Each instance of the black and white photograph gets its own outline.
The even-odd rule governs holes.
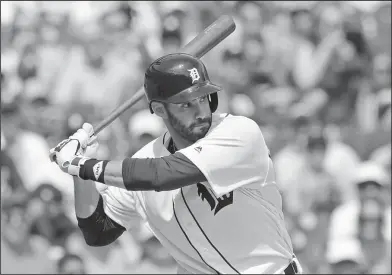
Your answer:
[[[1,1],[1,274],[392,274],[391,262],[391,1]]]

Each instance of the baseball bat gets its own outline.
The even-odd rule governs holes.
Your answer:
[[[231,34],[235,30],[236,26],[234,21],[231,16],[223,15],[210,25],[204,31],[200,33],[192,40],[180,50],[177,52],[182,53],[186,53],[194,56],[200,58]],[[105,118],[94,127],[94,134],[97,134],[106,127],[124,112],[144,97],[144,87],[142,86],[132,97],[120,105]]]

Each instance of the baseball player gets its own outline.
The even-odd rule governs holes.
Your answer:
[[[96,159],[91,156],[98,145],[91,124],[86,124],[74,134],[51,149],[50,156],[64,172],[75,177],[75,204],[78,223],[88,246],[104,246],[113,242],[126,230],[130,229],[144,218],[149,228],[178,263],[178,273],[255,274],[295,274],[303,272],[294,254],[290,238],[286,229],[282,209],[282,200],[275,181],[273,164],[259,126],[249,118],[227,114],[215,114],[218,103],[217,93],[222,89],[211,83],[204,64],[198,59],[186,54],[169,54],[153,62],[146,71],[144,87],[151,111],[163,119],[168,131],[139,150],[133,157],[118,161]],[[100,193],[96,189],[94,181],[109,186]]]

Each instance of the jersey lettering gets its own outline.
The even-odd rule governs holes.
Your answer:
[[[220,196],[222,197],[217,198],[218,202],[218,204],[216,208],[215,207],[215,211],[214,215],[215,215],[222,209],[227,206],[232,204],[233,202],[233,191],[232,191],[227,194]]]
[[[197,185],[198,189],[198,194],[201,198],[203,202],[205,198],[206,200],[210,206],[211,207],[211,211],[215,208],[216,204],[215,200],[213,196],[203,184],[198,183]]]
[[[214,215],[215,215],[222,209],[229,205],[233,204],[233,191],[220,197],[215,199],[215,198],[203,184],[199,183],[197,184],[198,190],[198,195],[201,197],[202,201],[206,200],[210,206],[212,212],[215,208]]]

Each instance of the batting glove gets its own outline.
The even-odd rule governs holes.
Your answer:
[[[68,138],[59,143],[56,147],[51,149],[49,157],[53,161],[57,163],[60,168],[65,172],[71,175],[80,177],[79,172],[80,172],[80,168],[86,160],[90,159],[95,153],[98,147],[98,143],[96,137],[94,134],[93,125],[86,123],[84,123],[81,129],[80,129],[74,134]]]

